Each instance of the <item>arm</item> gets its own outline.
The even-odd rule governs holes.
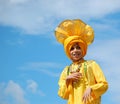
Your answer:
[[[65,67],[65,68],[61,74],[60,77],[58,84],[59,86],[58,94],[61,98],[66,99],[68,99],[68,94],[69,96],[68,91],[68,89],[66,84],[66,80],[68,67]]]
[[[83,95],[83,98],[82,99],[85,104],[87,104],[85,103],[89,100],[87,99],[95,98],[93,99],[100,97],[104,92],[105,94],[105,92],[108,88],[108,84],[102,71],[99,65],[94,61],[93,60],[89,67],[91,71],[87,74],[91,75],[93,76],[90,76],[88,80],[90,80],[91,77],[94,77],[94,83],[93,81],[94,84],[89,85],[85,91]]]
[[[95,98],[97,98],[103,94],[105,93],[108,88],[108,84],[104,75],[104,74],[101,69],[99,65],[94,61],[93,60],[92,67],[92,68],[94,76],[96,83],[90,86],[91,90],[92,90],[92,94],[93,94]]]

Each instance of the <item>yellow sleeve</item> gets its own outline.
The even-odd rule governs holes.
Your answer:
[[[68,89],[66,84],[66,80],[67,74],[68,66],[66,67],[65,68],[61,74],[60,77],[58,84],[59,86],[58,94],[61,98],[66,99],[68,99],[69,94],[68,93]]]
[[[94,61],[92,63],[92,68],[95,80],[96,83],[90,86],[92,89],[92,93],[96,99],[97,98],[99,97],[104,93],[105,93],[108,88],[108,84],[104,75],[99,65]]]

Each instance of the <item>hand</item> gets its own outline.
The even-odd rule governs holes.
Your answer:
[[[85,104],[86,104],[89,99],[90,99],[91,95],[91,90],[92,90],[89,86],[84,93],[82,99],[82,100],[84,103]]]
[[[67,75],[66,82],[67,86],[69,82],[69,81],[76,82],[82,77],[82,73],[76,72],[72,72],[68,77]]]

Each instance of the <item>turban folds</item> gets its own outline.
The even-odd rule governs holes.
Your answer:
[[[76,20],[66,20],[60,23],[56,29],[55,30],[55,36],[58,42],[59,42],[64,45],[64,49],[66,53],[66,54],[70,59],[70,50],[72,46],[74,43],[78,43],[82,51],[83,58],[86,54],[88,44],[89,45],[93,42],[94,38],[94,32],[92,28],[92,27],[89,26],[79,19],[74,19]]]

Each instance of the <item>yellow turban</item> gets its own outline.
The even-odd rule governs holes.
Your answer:
[[[86,56],[87,46],[93,42],[94,38],[94,32],[92,28],[92,27],[89,26],[79,19],[74,19],[76,20],[66,20],[60,23],[58,26],[55,31],[55,35],[58,42],[62,43],[64,45],[64,49],[66,53],[66,54],[70,59],[70,50],[72,46],[74,43],[78,43],[82,50],[82,54],[84,58],[85,54]]]

